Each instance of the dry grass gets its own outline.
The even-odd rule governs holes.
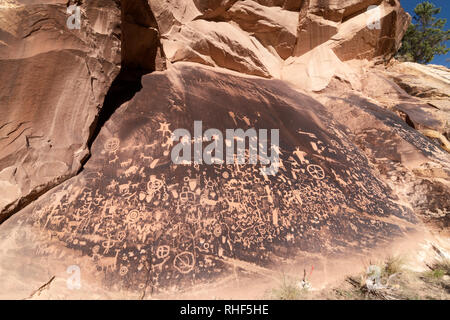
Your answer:
[[[404,271],[405,263],[405,259],[401,256],[389,256],[386,260],[383,266],[383,274],[385,277],[389,277],[400,273]]]
[[[392,256],[387,258],[384,262],[377,264],[380,272],[379,283],[382,285],[375,289],[368,281],[373,275],[367,272],[347,278],[346,282],[333,290],[328,298],[333,299],[353,299],[388,300],[411,300],[424,299],[428,300],[441,299],[450,299],[450,282],[448,278],[450,271],[450,261],[447,259],[441,259],[430,266],[430,271],[424,273],[407,270],[404,258],[397,256]]]
[[[376,263],[371,263],[360,273],[346,278],[346,280],[335,287],[318,291],[309,291],[301,286],[299,281],[284,277],[279,287],[272,290],[269,295],[271,299],[286,300],[323,299],[354,300],[432,300],[436,299],[443,300],[450,300],[450,261],[447,259],[441,259],[429,266],[430,271],[424,272],[419,272],[409,269],[406,260],[401,256],[391,256],[382,261]]]
[[[430,269],[430,271],[425,272],[424,275],[427,279],[432,280],[439,280],[444,278],[444,276],[450,276],[450,259],[441,259],[436,261],[431,265],[427,267],[431,268]]]
[[[269,298],[275,300],[300,300],[305,299],[308,292],[307,288],[301,286],[301,281],[288,277],[284,276],[280,284],[277,288],[272,289],[268,294]]]

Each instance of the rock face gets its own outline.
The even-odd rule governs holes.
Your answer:
[[[359,1],[355,0],[343,1],[326,1],[308,0],[303,2],[303,16],[301,13],[298,31],[299,37],[294,52],[294,56],[300,56],[321,45],[327,43],[341,60],[362,59],[362,58],[371,59],[382,56],[388,56],[394,54],[399,47],[403,33],[409,22],[408,18],[398,1],[383,1],[377,0]]]
[[[365,256],[423,228],[421,220],[441,230],[448,230],[450,189],[449,154],[445,151],[448,141],[448,69],[389,61],[397,49],[410,18],[396,0],[257,0],[178,0],[120,1],[98,0],[81,4],[81,30],[67,28],[66,1],[0,1],[0,221],[14,215],[0,225],[0,297],[24,298],[51,279],[46,298],[143,298],[170,291],[176,292],[212,283],[233,282],[250,277],[271,277],[293,261],[314,261],[325,275],[332,259],[352,255]],[[194,158],[211,143],[194,132],[196,120],[206,130],[216,128],[213,137],[224,136],[223,148],[246,138],[226,138],[226,129],[255,130],[260,140],[263,129],[279,129],[279,147],[268,148],[270,155],[280,154],[264,165],[248,163],[253,150],[261,151],[265,144],[249,139],[243,163],[209,164]],[[191,137],[183,142],[193,150],[188,163],[175,164],[171,155],[179,141],[170,139],[177,129],[186,129]],[[277,170],[275,176],[260,170],[272,164]]]
[[[273,78],[282,78],[296,83],[304,81],[303,74],[297,78],[298,65],[297,58],[321,46],[342,61],[357,59],[389,58],[396,52],[410,19],[396,0],[388,1],[373,0],[369,1],[314,1],[310,0],[284,1],[214,1],[201,5],[196,1],[156,1],[149,1],[161,30],[163,46],[169,62],[188,61],[226,68],[247,74]],[[309,62],[308,69],[320,68],[321,60],[317,59]],[[376,6],[373,10],[366,11],[370,5]]]
[[[400,46],[401,40],[411,18],[403,10],[398,1],[375,1],[328,1],[324,2],[308,1],[304,2],[307,6],[301,14],[298,33],[298,39],[293,56],[286,60],[283,66],[281,75],[283,79],[307,90],[319,91],[327,87],[334,76],[344,79],[354,86],[357,81],[347,65],[342,62],[356,59],[379,60],[390,59]],[[368,11],[370,6],[374,7]]]
[[[424,66],[419,64],[409,63],[401,63],[393,66],[389,71],[389,76],[402,88],[409,94],[417,98],[422,102],[421,106],[407,104],[398,106],[398,110],[406,114],[411,124],[417,129],[426,133],[426,130],[432,130],[442,135],[441,140],[444,148],[450,152],[450,143],[446,140],[450,138],[450,70],[442,66]]]
[[[1,103],[8,107],[1,110],[0,189],[4,195],[0,201],[0,211],[3,219],[53,186],[75,174],[88,154],[87,146],[107,91],[118,72],[118,64],[120,59],[123,72],[132,72],[135,78],[142,74],[166,68],[166,62],[188,61],[225,68],[247,74],[286,80],[306,89],[322,90],[336,73],[345,73],[341,60],[382,57],[395,52],[405,28],[406,16],[397,1],[358,1],[319,3],[311,1],[212,1],[207,3],[200,1],[116,1],[100,0],[84,4],[81,8],[82,29],[68,29],[68,15],[66,11],[66,1],[53,1],[49,4],[38,1],[2,1],[0,51],[2,70]],[[380,28],[366,28],[369,14],[364,13],[368,5],[379,4]],[[368,46],[363,55],[358,55],[354,47]],[[118,81],[134,82],[122,74]],[[123,94],[121,90],[115,90],[114,99]],[[317,47],[320,52],[306,53]],[[328,22],[316,24],[317,18]],[[51,61],[52,67],[41,71]]]
[[[432,81],[436,67],[405,63],[399,63],[394,61],[391,65],[354,69],[359,74],[361,85],[360,90],[355,90],[349,83],[338,78],[333,78],[329,86],[313,96],[324,104],[338,122],[345,123],[352,133],[347,136],[368,156],[370,162],[381,174],[382,179],[395,190],[403,203],[408,203],[422,219],[438,226],[438,232],[448,232],[450,208],[446,199],[450,198],[449,169],[448,139],[445,135],[448,130],[448,111],[444,108],[447,101],[442,96],[445,86],[442,81],[450,72],[445,68],[439,68],[439,79]],[[426,98],[419,98],[428,92],[430,87],[422,92],[418,88],[416,96],[410,96],[403,88],[408,82],[409,86],[428,83],[433,86],[432,92],[442,92],[433,96],[433,104]],[[421,134],[410,135],[399,129],[398,116],[411,127],[417,129]],[[414,81],[408,77],[408,73],[402,75],[399,70],[406,70],[410,68],[419,69],[423,73],[415,73]],[[397,83],[400,78],[404,80],[401,88]]]
[[[88,155],[87,143],[94,123],[109,87],[119,71],[120,55],[120,40],[115,34],[120,23],[120,9],[113,1],[91,1],[83,9],[81,30],[70,30],[67,26],[66,1],[52,1],[52,4],[41,4],[37,1],[2,2],[0,13],[0,214],[0,221],[4,220],[12,211],[28,202],[39,194],[75,174],[81,168],[81,163]]]
[[[107,273],[102,285],[118,290],[139,291],[150,279],[152,292],[175,285],[181,287],[214,280],[231,272],[232,265],[247,262],[272,268],[277,263],[301,251],[332,255],[371,248],[388,242],[413,228],[416,220],[410,210],[396,203],[388,190],[369,168],[366,158],[347,140],[345,130],[330,118],[323,106],[279,81],[248,78],[219,72],[194,65],[178,64],[169,71],[143,77],[143,88],[134,98],[119,109],[103,129],[93,146],[93,155],[83,172],[55,189],[4,224],[5,231],[20,220],[22,227],[32,230],[25,237],[37,235],[58,240],[44,243],[50,256],[57,256],[69,248],[84,257],[74,263],[99,277]],[[173,165],[170,154],[172,143],[170,138],[175,128],[185,128],[193,133],[193,120],[202,121],[203,128],[216,128],[225,133],[226,128],[280,128],[280,170],[276,176],[261,175],[259,166],[248,164],[219,164]],[[25,241],[25,248],[9,247],[10,258],[2,261],[3,269],[31,250],[34,262],[48,254],[39,252],[40,240],[31,242]],[[4,232],[8,240],[13,232]],[[26,274],[25,269],[20,269],[19,274]],[[62,265],[69,263],[67,256]]]

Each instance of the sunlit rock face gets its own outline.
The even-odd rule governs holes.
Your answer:
[[[108,90],[119,71],[130,73],[136,78],[143,74],[166,68],[166,64],[187,61],[236,71],[245,74],[285,80],[301,88],[316,91],[326,87],[335,74],[352,79],[342,61],[361,59],[388,58],[397,49],[408,19],[397,1],[348,1],[344,2],[288,1],[145,1],[125,1],[99,0],[82,3],[80,7],[80,29],[70,29],[67,5],[77,5],[77,1],[10,1],[1,1],[0,24],[1,104],[5,106],[0,112],[0,180],[5,195],[0,201],[1,220],[5,219],[47,190],[77,173],[89,154],[88,146],[98,131],[95,127]],[[378,6],[376,16],[381,23],[374,28],[367,28],[371,15],[366,11],[370,5]],[[140,82],[123,74],[116,81]]]
[[[148,2],[154,13],[159,25],[162,37],[162,43],[169,62],[190,61],[212,66],[218,66],[247,74],[265,77],[286,79],[301,86],[300,79],[295,78],[295,70],[291,70],[290,65],[295,64],[297,58],[320,46],[334,53],[341,60],[390,58],[396,51],[411,18],[403,11],[398,0],[386,1],[379,0],[323,1],[306,0],[288,1],[198,1],[172,1],[150,0]],[[318,58],[311,61],[308,68],[319,68],[321,62]]]
[[[240,279],[276,278],[287,265],[313,263],[317,271],[335,275],[334,258],[366,257],[377,250],[389,247],[423,227],[421,220],[448,230],[450,159],[445,147],[448,142],[448,69],[393,62],[385,65],[397,50],[409,20],[397,0],[316,1],[312,0],[189,0],[85,1],[81,6],[81,29],[69,29],[67,7],[78,1],[7,1],[0,2],[0,222],[0,297],[25,298],[48,282],[45,298],[147,298],[158,293],[188,291],[212,283],[218,286],[227,282],[237,290]],[[223,135],[223,150],[235,138],[226,139],[226,129],[279,131],[279,160],[251,165],[247,156],[244,164],[174,163],[171,155],[178,142],[170,139],[176,129],[186,129],[191,135],[187,145],[204,153],[210,143],[198,135],[213,128]],[[261,168],[276,163],[276,174],[261,174]],[[195,121],[203,123],[199,134],[195,134]],[[251,140],[244,155],[251,156]]]
[[[334,121],[321,104],[277,80],[265,80],[221,72],[191,64],[179,64],[169,70],[144,76],[142,89],[134,98],[119,109],[102,130],[92,149],[93,154],[82,173],[43,196],[35,203],[2,225],[2,242],[8,249],[8,259],[1,262],[6,265],[9,259],[21,260],[27,251],[31,266],[44,259],[52,261],[62,253],[65,259],[40,267],[42,273],[56,265],[63,269],[66,264],[77,264],[102,281],[102,286],[139,291],[150,280],[154,291],[174,286],[183,288],[228,276],[232,271],[234,264],[251,263],[263,267],[274,268],[278,262],[303,252],[336,255],[383,246],[415,228],[416,219],[410,210],[396,203],[396,199],[368,166],[367,158],[346,138],[346,130]],[[208,164],[174,165],[170,156],[173,144],[169,138],[175,129],[184,128],[193,133],[193,120],[202,121],[203,131],[214,127],[225,133],[225,129],[280,129],[280,168],[276,175],[261,175],[260,165],[244,164]],[[43,251],[39,241],[26,242],[23,247],[6,245],[14,232],[7,232],[20,220],[27,232],[25,238],[46,238]]]

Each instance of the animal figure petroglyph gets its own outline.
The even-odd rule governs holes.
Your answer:
[[[116,253],[114,257],[107,257],[99,258],[98,262],[97,260],[97,264],[101,269],[103,271],[108,271],[108,267],[113,273],[117,268],[117,261],[120,250],[121,249],[115,249]]]
[[[110,183],[106,188],[108,191],[113,191],[115,188],[119,183],[115,180],[113,179]]]
[[[128,177],[137,173],[139,168],[136,166],[131,166],[131,167],[127,169],[124,173],[126,177]]]
[[[120,163],[120,166],[123,168],[127,167],[131,164],[132,160],[133,159],[130,159],[126,161]]]
[[[200,204],[203,206],[209,205],[210,206],[215,206],[217,202],[217,201],[210,199],[209,200],[207,196],[202,196],[200,199]]]
[[[136,184],[132,184],[131,187],[131,188],[136,189],[139,187],[140,183],[134,183]]]
[[[145,154],[143,153],[140,154],[140,159],[145,160],[152,161],[153,159],[153,157],[149,156],[145,156]]]
[[[115,155],[115,158],[111,160],[108,161],[110,165],[111,164],[116,163],[118,159],[119,159],[117,155]]]
[[[144,145],[144,149],[152,148],[156,146],[158,142],[156,141],[151,144],[148,144]]]
[[[129,182],[126,184],[119,185],[119,192],[122,193],[129,193],[130,185],[131,187],[131,182]]]
[[[245,211],[245,206],[242,204],[238,202],[233,202],[226,198],[223,200],[225,200],[228,206],[230,212],[234,210],[239,211],[237,212]]]

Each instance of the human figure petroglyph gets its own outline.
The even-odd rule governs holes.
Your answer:
[[[107,237],[109,237],[101,243],[101,245],[104,249],[103,255],[104,254],[108,254],[110,249],[114,247],[117,241],[113,239],[112,238],[108,233]]]
[[[167,133],[170,137],[170,135],[172,131],[168,128],[170,127],[170,123],[164,122],[160,122],[159,125],[160,125],[159,129],[155,130],[158,132],[162,132],[161,133],[164,137]]]

